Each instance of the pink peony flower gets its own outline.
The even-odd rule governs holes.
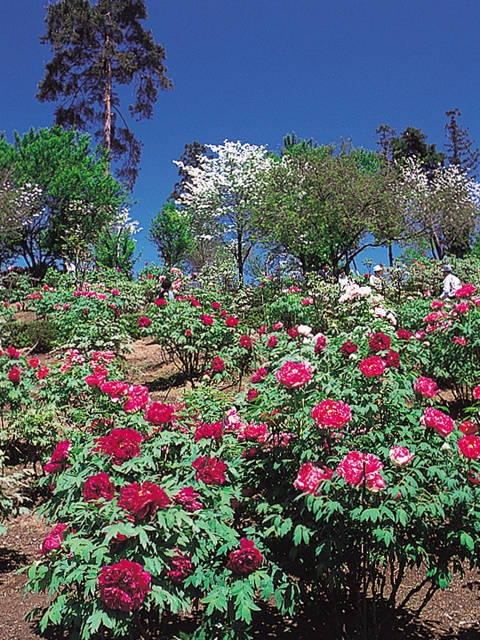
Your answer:
[[[312,379],[312,366],[307,362],[299,362],[287,361],[282,366],[275,374],[275,376],[279,383],[289,388],[297,388],[304,385]]]
[[[45,554],[52,550],[59,549],[64,538],[63,532],[67,529],[67,525],[59,523],[54,528],[45,538],[39,551],[40,553]]]
[[[383,464],[377,457],[372,454],[367,454],[357,451],[352,451],[346,455],[337,467],[335,471],[337,475],[344,478],[347,483],[353,486],[358,487],[365,484],[366,488],[374,492],[382,490],[385,486],[385,481],[379,472],[383,468]]]
[[[385,360],[384,360],[378,356],[372,356],[365,359],[361,362],[359,366],[360,370],[367,378],[379,376],[383,374],[387,366]]]
[[[432,379],[427,377],[419,377],[414,384],[414,388],[415,392],[427,398],[432,398],[437,394],[438,390],[436,382]]]
[[[321,468],[317,467],[310,462],[307,462],[300,467],[297,477],[292,485],[304,493],[310,494],[314,494],[318,493],[320,485],[327,480],[331,480],[333,476],[333,471],[325,466]]]
[[[335,401],[331,399],[326,399],[321,402],[312,409],[311,414],[312,417],[320,428],[340,429],[352,419],[352,413],[349,405],[341,401]]]
[[[410,452],[410,451],[407,447],[399,446],[392,446],[389,452],[389,457],[392,462],[398,466],[402,466],[406,464],[412,460],[415,454]]]
[[[454,427],[454,422],[451,417],[439,410],[432,407],[428,407],[421,419],[421,423],[426,427],[433,428],[437,433],[443,437],[445,437],[453,431]]]
[[[462,454],[466,457],[470,459],[478,459],[480,456],[480,437],[472,434],[473,435],[465,435],[459,439],[457,444],[458,448]]]

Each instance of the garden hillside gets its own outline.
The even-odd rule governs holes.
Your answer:
[[[452,267],[463,283],[451,298],[442,298],[441,263],[425,258],[392,267],[375,290],[363,278],[350,276],[339,284],[314,275],[265,277],[257,284],[233,289],[218,273],[201,273],[193,280],[177,269],[165,270],[148,264],[135,280],[107,268],[76,275],[48,269],[41,281],[13,269],[2,280],[0,367],[1,443],[2,591],[8,602],[0,638],[59,638],[81,640],[114,638],[236,640],[265,637],[383,640],[387,638],[476,638],[480,631],[476,617],[480,540],[480,265],[474,258],[455,261]],[[161,292],[165,277],[172,282],[170,294]],[[13,603],[30,618],[23,624]],[[22,605],[18,585],[27,593]]]

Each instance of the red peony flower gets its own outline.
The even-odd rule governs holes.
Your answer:
[[[166,574],[170,579],[170,580],[176,584],[183,582],[193,571],[193,566],[190,557],[176,550],[176,555],[171,558],[169,564],[170,567]]]
[[[386,363],[383,359],[378,356],[372,356],[365,359],[360,363],[359,367],[362,373],[368,378],[372,377],[376,377],[382,375],[386,367]]]
[[[390,349],[391,341],[390,337],[381,332],[378,332],[371,335],[369,339],[369,346],[370,350],[374,353],[385,350]]]
[[[47,473],[53,473],[61,470],[65,468],[69,451],[71,447],[71,442],[68,440],[64,440],[57,444],[49,462],[44,465],[44,471]]]
[[[223,359],[219,356],[215,356],[213,359],[211,367],[212,371],[216,373],[219,373],[223,371],[225,367],[225,363]]]
[[[476,459],[480,457],[480,437],[476,435],[465,435],[459,439],[457,445],[461,453],[466,457],[470,459]]]
[[[311,414],[312,417],[320,428],[340,429],[353,418],[349,405],[341,401],[335,401],[331,399],[326,399],[321,402],[312,409]]]
[[[478,431],[478,425],[470,421],[463,421],[459,426],[459,430],[465,435],[473,435],[477,433]]]
[[[50,371],[50,369],[46,366],[41,366],[37,371],[37,379],[45,379],[48,375]]]
[[[144,481],[141,486],[135,482],[125,486],[120,489],[120,495],[118,501],[118,506],[124,509],[133,515],[137,520],[141,520],[151,515],[154,515],[159,508],[166,508],[170,503],[170,499],[162,488],[158,485],[148,481]]]
[[[19,359],[20,357],[20,353],[17,349],[12,346],[9,346],[6,350],[6,355],[11,359]]]
[[[45,538],[39,551],[40,553],[45,554],[52,550],[59,549],[64,538],[63,532],[67,529],[67,525],[59,523],[54,528]]]
[[[157,298],[159,299],[155,299],[154,302],[157,307],[166,306],[168,303],[166,299],[162,298]]]
[[[98,501],[102,497],[106,501],[110,501],[113,499],[115,492],[115,487],[106,472],[101,472],[93,476],[90,476],[84,483],[83,489],[84,501]]]
[[[40,362],[38,357],[33,357],[28,360],[28,364],[33,368],[35,368],[39,367]]]
[[[219,484],[223,484],[226,480],[225,472],[228,468],[227,464],[221,459],[214,457],[208,458],[205,456],[201,456],[191,463],[193,467],[197,472],[196,479],[208,484],[216,485]]]
[[[469,284],[467,283],[460,287],[455,293],[455,297],[460,298],[470,297],[472,295],[477,291],[477,289],[473,284]]]
[[[251,382],[255,384],[255,383],[259,383],[263,381],[266,377],[268,374],[267,368],[261,367],[252,375],[251,380]],[[480,385],[479,388],[480,390]]]
[[[151,576],[149,572],[145,571],[140,564],[122,558],[117,564],[103,566],[100,571],[98,578],[98,585],[100,598],[105,605],[111,609],[120,611],[127,612],[137,609],[141,606],[146,596],[151,590]]]
[[[194,441],[197,442],[201,440],[201,439],[210,438],[217,440],[221,438],[223,434],[223,426],[222,421],[218,421],[214,423],[203,423],[199,424],[195,430],[194,435]]]
[[[267,438],[268,434],[268,426],[264,423],[258,424],[252,423],[250,424],[241,424],[237,432],[237,439],[241,442],[247,440],[251,440],[259,442],[265,442]]]
[[[365,483],[366,488],[375,492],[385,488],[385,481],[379,472],[383,467],[382,463],[377,457],[372,454],[367,454],[356,451],[352,451],[346,455],[334,471],[350,485],[358,487]]]
[[[282,366],[275,374],[275,376],[280,383],[289,388],[297,388],[304,385],[312,379],[312,366],[307,362],[301,362],[287,361]]]
[[[238,318],[237,318],[233,316],[228,316],[225,320],[225,322],[226,326],[230,327],[234,327],[238,325],[239,321]]]
[[[479,400],[480,398],[480,385],[479,385],[475,387],[472,392],[475,400]]]
[[[208,314],[201,314],[200,317],[201,320],[204,325],[210,326],[214,324],[214,320],[212,316]]]
[[[432,379],[427,377],[419,377],[414,384],[414,389],[416,393],[418,393],[426,398],[433,398],[436,394],[438,390],[436,382]]]
[[[385,357],[385,362],[387,366],[393,367],[398,369],[400,366],[400,357],[399,353],[392,349],[389,349]]]
[[[110,456],[114,465],[120,465],[125,461],[140,455],[140,450],[139,443],[143,440],[143,436],[134,429],[126,428],[118,428],[112,430],[108,435],[97,438],[95,451],[100,451],[106,455]]]
[[[327,480],[331,480],[333,476],[333,471],[325,466],[321,468],[317,467],[310,462],[309,462],[302,465],[299,470],[297,477],[292,485],[304,493],[310,494],[314,494],[318,493],[320,485]]]
[[[299,332],[297,327],[292,327],[287,330],[287,333],[291,338],[295,339],[299,336]]]
[[[211,306],[213,310],[217,310],[220,309],[221,305],[218,301],[212,301]]]
[[[226,567],[234,573],[244,576],[248,575],[257,569],[262,564],[264,559],[261,553],[255,546],[253,541],[245,538],[242,538],[240,542],[240,549],[230,552]]]
[[[268,340],[267,346],[270,348],[274,348],[277,345],[278,341],[277,337],[275,335],[271,335]]]
[[[402,340],[409,341],[412,337],[413,336],[413,332],[403,329],[398,329],[397,332],[397,337]]]
[[[21,373],[19,368],[15,366],[12,366],[8,373],[8,379],[14,384],[18,384],[20,381],[21,377]]]
[[[239,341],[239,345],[244,348],[249,350],[252,346],[252,342],[251,337],[245,334],[240,337]]]
[[[142,328],[145,328],[151,325],[151,320],[150,318],[146,316],[141,316],[143,317],[139,317],[137,321],[138,326]]]
[[[174,419],[174,406],[170,404],[165,404],[155,401],[148,405],[146,412],[144,415],[144,419],[151,424],[156,425],[161,425],[166,424],[170,422]]]
[[[318,355],[319,353],[323,352],[326,348],[327,340],[326,342],[326,337],[323,335],[318,335],[316,341],[314,348],[314,353]]]
[[[348,356],[358,351],[358,345],[353,342],[349,340],[345,341],[340,348],[340,351],[346,356]]]
[[[178,493],[173,496],[173,501],[176,503],[181,505],[185,511],[192,512],[203,509],[203,505],[198,498],[200,498],[200,494],[194,490],[192,486],[187,486],[179,491]]]
[[[259,391],[255,389],[249,389],[246,397],[247,401],[250,402],[254,400],[259,395]]]
[[[451,417],[439,410],[432,407],[428,407],[421,419],[421,423],[426,427],[434,428],[440,436],[445,437],[453,431],[454,427],[454,422]]]

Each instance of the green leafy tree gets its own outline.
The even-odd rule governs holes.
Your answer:
[[[154,244],[164,263],[167,267],[180,266],[194,250],[195,241],[193,232],[191,226],[191,217],[189,213],[176,207],[174,203],[170,202],[164,205],[161,210],[152,221],[150,232],[150,239]]]
[[[144,0],[99,0],[93,6],[89,0],[61,0],[47,7],[46,32],[40,41],[51,46],[53,58],[46,66],[45,75],[39,86],[37,97],[40,101],[59,102],[56,112],[56,123],[68,128],[83,130],[91,129],[107,151],[112,160],[124,159],[117,174],[132,187],[137,177],[141,145],[130,130],[125,116],[120,110],[119,86],[134,85],[134,100],[127,108],[134,119],[151,118],[159,89],[170,89],[174,86],[166,76],[165,49],[155,42],[151,31],[145,31],[140,22],[148,17]]]
[[[104,153],[97,153],[91,149],[91,140],[88,134],[79,135],[74,130],[66,131],[57,126],[49,129],[31,130],[22,136],[16,133],[13,146],[2,140],[0,146],[0,168],[9,168],[11,184],[28,196],[28,216],[22,225],[15,249],[35,275],[42,276],[49,266],[53,266],[58,259],[67,259],[73,262],[79,246],[93,246],[100,232],[113,218],[123,199],[122,186],[107,172],[108,162]]]
[[[394,208],[390,192],[386,187],[386,174],[382,172],[380,159],[377,154],[361,149],[354,149],[345,145],[336,152],[333,146],[314,147],[307,144],[287,147],[281,158],[274,162],[266,175],[261,208],[256,217],[256,223],[266,239],[273,242],[298,259],[303,272],[318,270],[324,262],[328,262],[336,273],[340,264],[344,264],[347,268],[356,255],[368,246],[377,244],[373,236],[367,237],[367,232],[379,236],[381,243],[394,235],[393,227],[397,222],[398,209]]]
[[[136,246],[136,240],[132,237],[139,231],[138,222],[130,220],[128,210],[122,210],[117,215],[113,224],[103,229],[97,242],[94,253],[97,264],[106,268],[110,268],[118,270],[128,274],[132,271],[134,265],[137,259],[135,256]]]

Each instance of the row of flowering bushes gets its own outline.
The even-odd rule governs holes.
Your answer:
[[[418,322],[408,323],[407,303],[400,310],[355,284],[344,291],[288,285],[288,308],[275,318],[275,299],[255,315],[247,313],[241,296],[217,295],[210,291],[180,290],[173,302],[155,296],[139,317],[138,329],[164,345],[196,388],[175,405],[152,401],[147,387],[125,383],[113,351],[79,348],[66,351],[57,364],[47,367],[9,347],[0,357],[0,390],[9,428],[25,429],[30,410],[45,418],[43,446],[51,451],[56,433],[60,440],[45,466],[44,490],[50,494],[42,509],[52,528],[29,572],[29,590],[48,592],[52,601],[42,614],[41,627],[59,623],[71,629],[71,638],[88,638],[103,628],[116,637],[132,635],[143,617],[197,611],[199,623],[195,638],[247,638],[260,600],[276,604],[282,613],[292,613],[295,605],[326,602],[340,632],[360,633],[371,597],[402,607],[416,594],[402,588],[407,570],[416,566],[424,573],[425,599],[448,584],[453,572],[477,563],[479,544],[478,492],[480,446],[476,404],[480,394],[474,323],[478,308],[475,287],[466,287],[452,303],[416,298],[409,302]],[[443,385],[462,371],[448,358],[458,350],[468,364],[462,381],[470,400],[450,414]],[[96,286],[72,297],[83,304],[109,303],[111,291],[104,300],[84,292],[99,291]],[[240,392],[218,393],[217,386],[233,380],[241,384]],[[57,291],[46,291],[36,303],[55,307]],[[363,634],[377,633],[370,621]],[[82,312],[68,321],[79,324]]]

